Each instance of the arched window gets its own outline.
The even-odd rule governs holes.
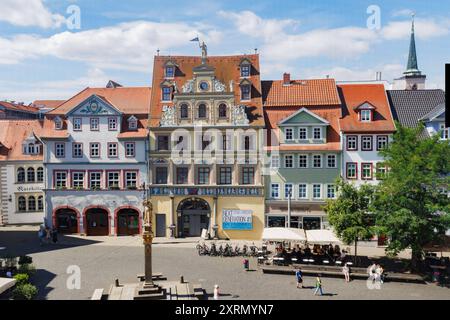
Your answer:
[[[226,118],[227,116],[227,108],[226,104],[220,104],[219,107],[219,117],[222,118]]]
[[[244,141],[244,148],[246,151],[250,150],[251,146],[251,138],[249,136],[245,136]]]
[[[186,104],[182,104],[180,108],[180,117],[181,119],[185,119],[189,117],[188,114],[188,105]]]
[[[25,182],[25,169],[23,168],[18,168],[17,173],[17,182]]]
[[[35,172],[34,168],[28,168],[27,171],[27,182],[35,182]]]
[[[44,180],[44,169],[41,167],[40,166],[37,170],[37,182],[43,182]]]
[[[34,212],[35,210],[36,212],[36,198],[34,196],[30,196],[28,199],[28,211]]]
[[[18,211],[21,212],[25,212],[26,210],[26,201],[25,197],[22,196],[18,198]]]
[[[206,105],[204,104],[200,104],[198,108],[198,118],[206,118]]]
[[[39,196],[38,199],[38,211],[43,211],[44,209],[43,196]]]

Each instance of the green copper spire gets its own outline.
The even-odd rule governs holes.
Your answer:
[[[414,20],[415,14],[412,14],[412,23],[411,36],[409,52],[409,57],[408,59],[407,70],[403,73],[408,76],[412,76],[421,75],[421,73],[418,68],[417,55],[416,51],[415,36],[415,27]]]

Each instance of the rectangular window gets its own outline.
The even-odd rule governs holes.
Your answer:
[[[249,85],[242,85],[241,88],[241,100],[244,101],[250,101],[251,99],[251,86]]]
[[[93,158],[99,158],[100,156],[100,143],[90,143],[90,157]]]
[[[113,172],[107,172],[107,183],[108,189],[110,189],[115,190],[120,189],[120,172],[115,172],[115,171]]]
[[[135,157],[135,143],[133,142],[126,142],[125,145],[126,157]]]
[[[90,121],[90,130],[93,131],[99,131],[99,118],[91,118]]]
[[[137,183],[138,173],[135,171],[126,171],[125,174],[125,185],[127,189],[137,189]]]
[[[172,99],[171,88],[169,87],[163,87],[162,90],[162,101],[172,101]]]
[[[250,65],[242,65],[241,68],[241,77],[249,77],[250,75],[250,67],[251,69]]]
[[[346,166],[346,175],[347,179],[357,179],[357,163],[347,163]]]
[[[314,127],[316,128],[313,128],[313,138],[314,140],[318,140],[322,139],[322,128],[318,127]]]
[[[77,189],[83,189],[84,187],[84,181],[85,173],[83,172],[73,172],[72,175],[72,188]]]
[[[335,185],[329,185],[331,184],[327,185],[327,198],[330,199],[334,199],[335,197]]]
[[[321,199],[322,197],[322,189],[320,184],[314,184],[313,187],[313,198],[316,199]]]
[[[347,136],[347,150],[350,151],[354,151],[358,150],[358,136]]]
[[[65,156],[65,144],[63,143],[56,143],[55,146],[55,154],[56,158],[64,158]]]
[[[230,167],[221,167],[219,171],[219,184],[224,185],[232,184],[232,168]]]
[[[118,144],[116,143],[108,143],[108,157],[111,158],[117,158],[118,156]]]
[[[373,177],[372,172],[373,165],[370,163],[362,163],[361,166],[361,178],[364,180],[372,180]]]
[[[441,140],[449,140],[449,138],[450,128],[446,128],[445,125],[446,124],[440,124]]]
[[[109,131],[116,131],[117,129],[117,118],[109,118],[108,121],[108,127]]]
[[[291,199],[292,199],[293,195],[293,184],[289,183],[286,183],[285,186],[284,191],[284,195],[285,199],[288,199],[290,195]]]
[[[363,122],[369,122],[371,121],[371,117],[372,111],[370,110],[361,110],[360,115],[362,123]]]
[[[231,137],[228,135],[224,134],[222,137],[222,150],[231,150]]]
[[[294,140],[293,131],[293,129],[291,128],[286,128],[285,131],[285,139],[286,141],[290,141]]]
[[[280,185],[278,184],[271,184],[271,198],[275,199],[279,199],[280,197]]]
[[[73,126],[73,130],[76,131],[81,131],[82,129],[82,118],[74,118]]]
[[[286,155],[285,158],[285,168],[294,168],[294,166],[293,155]]]
[[[271,158],[271,168],[280,168],[280,157],[277,155],[272,155]]]
[[[63,171],[57,171],[54,173],[55,181],[54,185],[56,189],[60,188],[67,188],[67,172]]]
[[[200,185],[205,185],[209,184],[210,180],[210,168],[208,167],[202,167],[198,168],[198,176],[197,183]]]
[[[307,199],[307,184],[299,184],[298,195],[299,199]]]
[[[168,151],[169,149],[169,136],[167,135],[161,135],[157,137],[157,151]]]
[[[382,180],[386,178],[387,173],[387,169],[385,164],[380,162],[376,164],[376,179],[378,180]]]
[[[175,72],[175,67],[171,66],[167,66],[165,72],[166,79],[167,78],[174,78]]]
[[[168,178],[168,168],[166,167],[156,167],[156,184],[167,184]]]
[[[362,150],[365,151],[371,151],[373,150],[372,146],[373,138],[372,136],[362,136],[361,147]]]
[[[89,175],[89,188],[92,190],[100,190],[101,188],[102,172],[90,172]]]
[[[179,184],[187,184],[188,182],[188,177],[189,169],[186,167],[179,167],[177,168],[176,169],[176,183]]]
[[[322,168],[322,155],[313,155],[313,168]]]
[[[75,158],[82,158],[83,156],[83,144],[81,143],[73,143],[72,153],[73,151],[72,157]]]
[[[379,151],[385,148],[388,144],[388,136],[377,136],[377,151]]]
[[[308,139],[307,134],[307,128],[305,128],[301,127],[300,129],[299,127],[299,140],[306,140]]]
[[[255,171],[253,167],[243,167],[242,170],[242,184],[247,185],[253,185],[254,183]]]
[[[336,155],[327,155],[327,167],[330,168],[336,168],[337,166]]]
[[[308,168],[308,155],[306,155],[300,154],[299,157],[299,168]]]

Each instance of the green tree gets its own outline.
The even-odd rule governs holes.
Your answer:
[[[375,233],[373,214],[369,211],[371,200],[375,191],[373,186],[365,184],[358,188],[358,187],[339,178],[336,183],[338,198],[327,200],[327,204],[323,207],[326,213],[330,224],[341,241],[347,245],[354,244],[355,248],[355,262],[357,255],[357,249],[358,241],[370,239]]]
[[[421,134],[425,130],[423,126],[413,129],[397,125],[398,129],[393,138],[393,142],[380,152],[384,157],[388,172],[387,176],[379,185],[373,204],[373,210],[376,215],[376,223],[379,233],[388,236],[389,240],[386,252],[395,255],[404,249],[411,248],[412,252],[412,268],[416,269],[419,261],[423,258],[423,248],[426,244],[438,240],[450,226],[450,206],[447,192],[449,185],[450,153],[450,144],[446,141],[441,141],[437,135],[431,138],[423,138]]]

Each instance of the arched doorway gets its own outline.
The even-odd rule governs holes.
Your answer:
[[[132,208],[123,208],[116,212],[116,217],[117,235],[122,236],[135,235],[140,233],[140,220],[139,213],[136,209]]]
[[[90,208],[85,211],[86,225],[86,234],[89,236],[105,236],[109,235],[109,215],[107,210],[99,207],[97,208]]]
[[[75,234],[79,232],[78,230],[79,222],[78,216],[77,212],[73,209],[69,208],[60,208],[55,211],[55,224],[57,229],[59,233],[64,234]]]
[[[178,235],[181,237],[200,237],[203,229],[209,229],[209,219],[211,212],[208,202],[202,199],[196,198],[190,198],[182,201],[178,206],[177,212],[178,214]]]

